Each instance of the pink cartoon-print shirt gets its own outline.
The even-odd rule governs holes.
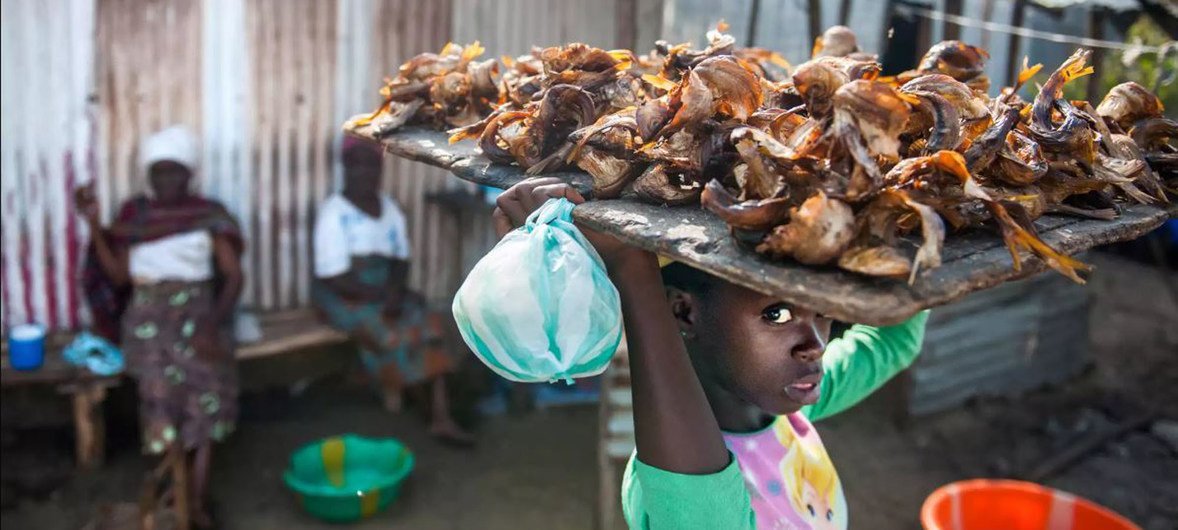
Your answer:
[[[780,417],[770,426],[760,431],[744,434],[724,433],[725,443],[735,456],[750,494],[751,504],[756,516],[757,530],[846,530],[848,518],[845,498],[838,476],[817,432],[809,421],[800,412]]]

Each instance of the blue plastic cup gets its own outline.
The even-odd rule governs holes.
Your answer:
[[[46,331],[44,327],[36,324],[24,324],[12,327],[8,334],[8,347],[10,365],[13,369],[23,371],[30,371],[39,369],[44,363],[44,346]]]

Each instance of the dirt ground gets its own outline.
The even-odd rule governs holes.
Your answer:
[[[217,454],[214,492],[226,528],[303,530],[337,528],[306,517],[280,483],[288,455],[299,445],[324,436],[345,432],[402,438],[416,453],[419,462],[405,494],[390,511],[354,528],[419,529],[591,529],[597,488],[595,459],[596,409],[587,405],[490,418],[479,428],[481,445],[472,452],[441,448],[428,439],[413,416],[389,417],[362,388],[324,387],[290,400],[277,410],[272,404],[255,408],[271,409],[269,418],[253,417]],[[1079,408],[1071,408],[1078,392],[1040,392],[1018,405],[990,400],[920,421],[920,425],[902,428],[888,416],[886,400],[876,399],[818,426],[840,472],[856,528],[916,529],[920,503],[936,486],[961,478],[1018,474],[1018,468],[1053,454],[1051,444],[1095,427],[1094,422],[1110,422],[1111,415],[1085,401]],[[1178,456],[1143,429],[1113,441],[1046,483],[1109,505],[1149,529],[1168,529],[1178,516]],[[144,461],[125,447],[100,472],[78,475],[43,500],[26,500],[0,516],[4,529],[77,529],[101,503],[135,498]],[[1095,389],[1091,382],[1082,382],[1069,389]]]
[[[1046,477],[1043,482],[1102,503],[1150,530],[1173,529],[1178,517],[1178,410],[1178,332],[1178,299],[1143,305],[1140,286],[1094,282],[1100,298],[1093,308],[1093,369],[1075,381],[1014,398],[981,400],[932,416],[898,423],[887,391],[851,410],[817,425],[843,480],[853,528],[917,529],[920,505],[929,492],[947,482],[972,477],[1024,477],[1085,439],[1096,437],[1094,448]],[[325,436],[348,432],[401,438],[415,451],[418,463],[405,494],[389,511],[354,528],[411,529],[592,529],[597,491],[596,450],[597,411],[590,405],[488,417],[479,424],[480,445],[470,452],[441,448],[428,439],[415,415],[390,416],[365,388],[340,378],[323,380],[297,396],[276,392],[248,394],[243,400],[243,421],[238,433],[216,454],[213,490],[226,530],[302,530],[334,528],[303,515],[280,481],[289,454],[300,445]],[[83,474],[64,472],[65,482],[36,497],[25,496],[0,513],[4,530],[77,530],[101,503],[135,499],[144,462],[135,452],[133,438],[112,434],[112,456],[100,471]],[[22,440],[5,441],[5,477],[46,461],[7,450]],[[1144,416],[1133,430],[1108,438],[1097,435]],[[59,472],[69,458],[68,440],[51,462]]]

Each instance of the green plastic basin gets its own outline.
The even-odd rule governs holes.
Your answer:
[[[397,497],[401,484],[414,467],[414,455],[400,442],[392,438],[376,439],[347,434],[328,438],[303,446],[292,455],[289,466],[284,475],[284,482],[296,495],[301,506],[314,517],[331,522],[354,522],[370,517],[386,509]]]

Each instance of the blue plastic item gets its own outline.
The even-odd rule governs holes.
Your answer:
[[[9,358],[10,365],[13,369],[23,371],[30,371],[39,369],[44,363],[44,342],[46,334],[45,328],[38,324],[24,324],[12,327],[8,332]]]
[[[504,193],[504,190],[488,186],[480,186],[483,194],[483,197],[487,204],[493,206],[495,205],[498,197]]]
[[[64,350],[63,355],[66,361],[72,364],[85,367],[97,375],[106,376],[114,375],[123,371],[125,365],[124,356],[119,348],[102,338],[85,331],[78,335]]]
[[[480,360],[502,377],[518,382],[549,382],[598,375],[607,367],[621,339],[622,321],[619,294],[609,278],[601,258],[572,222],[573,203],[562,199],[551,199],[529,217],[524,226],[508,234],[473,268],[454,297],[453,312],[463,339]]]

